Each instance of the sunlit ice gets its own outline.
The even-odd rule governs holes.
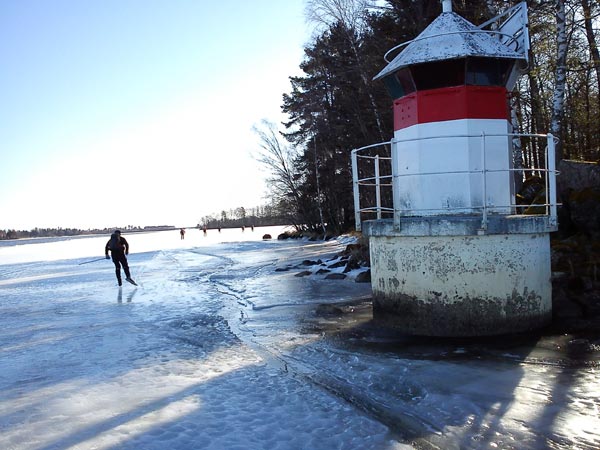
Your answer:
[[[24,442],[34,438],[37,446],[45,447],[60,444],[62,448],[110,448],[151,429],[158,429],[202,407],[202,396],[200,386],[233,371],[261,363],[260,359],[247,352],[243,353],[236,349],[224,348],[202,360],[171,360],[167,363],[153,358],[138,363],[141,367],[108,379],[104,377],[76,379],[33,391],[23,391],[13,398],[0,402],[0,415],[18,414],[19,410],[38,411],[31,419],[12,429],[4,431],[6,440]],[[56,419],[69,420],[69,427],[55,427]]]

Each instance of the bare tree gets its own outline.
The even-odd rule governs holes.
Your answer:
[[[253,130],[258,136],[260,140],[261,153],[257,156],[257,160],[270,172],[271,176],[269,180],[270,186],[275,194],[287,197],[292,196],[299,196],[298,181],[293,169],[293,165],[295,154],[290,146],[285,144],[280,136],[275,124],[263,119],[261,128],[255,126]]]
[[[295,170],[294,162],[298,155],[294,148],[285,143],[275,124],[264,119],[259,127],[252,128],[259,138],[261,151],[256,157],[257,161],[263,165],[270,173],[268,181],[273,204],[292,221],[292,225],[299,229],[308,222],[309,214],[301,193],[302,181],[302,175]]]
[[[592,66],[595,71],[598,91],[598,109],[600,112],[600,54],[594,33],[592,8],[588,0],[582,0],[582,4],[584,19],[584,24],[587,40],[589,45],[589,49],[592,62]],[[600,121],[597,121],[596,130],[600,136]]]
[[[552,107],[551,132],[554,136],[562,137],[562,122],[564,114],[564,102],[566,85],[568,41],[567,42],[565,4],[564,0],[555,0],[556,14],[556,66],[554,91]],[[560,161],[563,155],[561,142],[560,139],[556,146],[556,162]]]
[[[592,66],[595,71],[598,85],[599,93],[600,91],[600,54],[594,33],[592,9],[588,0],[581,0],[584,16],[584,25],[589,46],[590,53],[592,61]]]

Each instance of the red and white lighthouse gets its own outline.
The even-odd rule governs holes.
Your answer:
[[[510,129],[507,95],[512,89],[526,53],[518,52],[504,44],[497,37],[479,29],[452,11],[447,1],[444,12],[431,24],[374,78],[383,80],[394,100],[394,134],[397,150],[394,160],[396,174],[394,198],[397,203],[394,209],[402,211],[404,215],[437,215],[476,212],[484,203],[493,212],[509,213],[512,195],[509,178],[512,165],[508,142]],[[488,136],[483,154],[479,139],[472,136],[483,134]],[[487,170],[485,190],[482,177],[477,172],[483,169],[484,158]]]
[[[446,336],[484,335],[523,331],[547,324],[551,317],[550,255],[549,233],[557,228],[551,213],[535,216],[516,215],[512,145],[513,137],[508,102],[508,96],[527,61],[528,43],[525,2],[511,9],[502,26],[494,31],[484,31],[453,12],[450,0],[443,0],[443,13],[400,52],[375,78],[384,82],[393,99],[394,133],[391,158],[393,205],[393,221],[379,219],[364,222],[361,229],[370,239],[372,282],[375,315],[407,333]],[[355,203],[358,209],[357,193],[359,182],[355,179]],[[547,182],[553,183],[554,173],[547,172]]]

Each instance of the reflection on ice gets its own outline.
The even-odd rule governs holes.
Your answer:
[[[137,291],[137,288],[134,288],[133,290],[128,293],[126,297],[126,301],[127,303],[131,303]],[[123,288],[119,286],[117,297],[117,303],[123,303]]]

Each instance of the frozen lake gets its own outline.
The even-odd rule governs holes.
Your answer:
[[[570,359],[536,336],[491,346],[473,342],[420,340],[388,335],[370,320],[369,285],[346,280],[325,280],[323,276],[295,277],[303,260],[329,259],[345,247],[345,242],[262,241],[262,234],[278,235],[282,227],[210,231],[189,230],[181,241],[178,231],[124,234],[130,245],[129,261],[133,277],[141,285],[117,287],[112,261],[86,262],[102,257],[108,236],[0,242],[0,449],[395,449],[418,448],[471,449],[491,448],[522,449],[600,449],[600,384],[597,363]]]

